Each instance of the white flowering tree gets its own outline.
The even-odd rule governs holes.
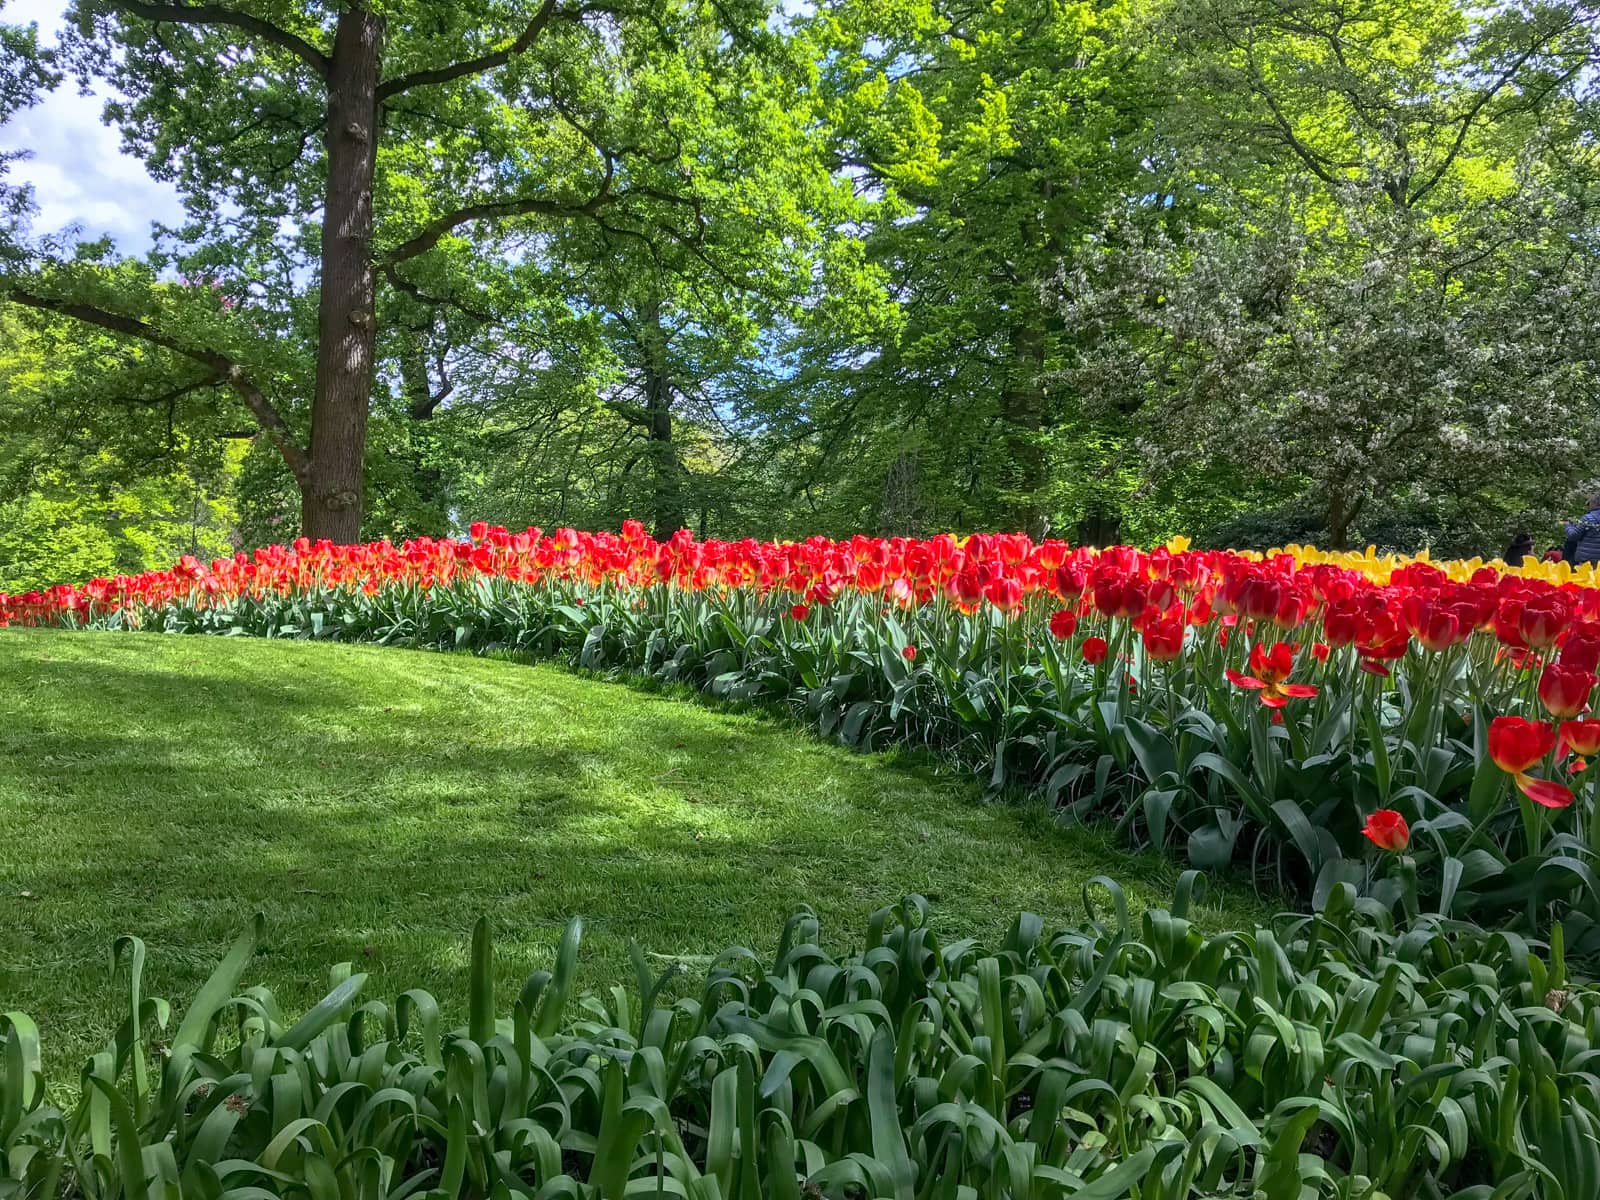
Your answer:
[[[1436,511],[1476,506],[1509,520],[1523,510],[1553,516],[1591,474],[1600,431],[1596,400],[1596,302],[1600,297],[1596,155],[1585,64],[1593,59],[1595,25],[1584,4],[1504,5],[1473,18],[1457,5],[1410,0],[1322,3],[1213,4],[1202,0],[1184,10],[1197,67],[1191,85],[1212,89],[1207,108],[1185,111],[1167,126],[1175,162],[1172,192],[1119,214],[1093,249],[1064,267],[1057,284],[1060,309],[1084,349],[1063,371],[1071,387],[1129,420],[1147,459],[1165,470],[1229,463],[1276,482],[1311,508],[1329,545],[1346,546],[1378,512],[1402,504]]]

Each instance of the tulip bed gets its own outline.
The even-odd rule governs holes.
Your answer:
[[[246,931],[180,1017],[143,989],[146,947],[130,937],[116,943],[123,1030],[84,1069],[82,1099],[65,1111],[47,1100],[38,1031],[21,1013],[0,1016],[0,1196],[236,1200],[443,1197],[741,1200],[816,1198],[1161,1200],[1449,1197],[1453,1200],[1578,1200],[1600,1194],[1600,1094],[1592,1071],[1600,1043],[1600,1008],[1592,991],[1568,986],[1558,935],[1548,964],[1513,935],[1418,925],[1396,934],[1386,911],[1337,884],[1320,914],[1208,938],[1186,918],[1196,881],[1190,872],[1170,908],[1132,920],[1112,883],[1091,884],[1106,912],[1053,935],[1025,913],[999,947],[938,941],[918,896],[873,915],[858,954],[830,956],[809,911],[790,918],[770,962],[738,949],[719,957],[699,995],[674,1001],[637,948],[634,987],[574,1001],[580,927],[574,921],[559,945],[554,972],[536,972],[513,998],[497,999],[491,931],[481,920],[472,939],[468,1017],[458,1026],[419,988],[387,1001],[361,997],[365,977],[347,963],[334,968],[327,997],[301,1016],[285,1015],[265,987],[240,988],[260,929]]]
[[[630,521],[619,534],[473,528],[471,540],[272,547],[207,565],[185,558],[173,570],[0,599],[0,622],[331,639],[556,657],[597,672],[630,672],[736,699],[789,704],[827,736],[864,749],[900,744],[931,747],[1003,792],[1039,795],[1069,820],[1109,819],[1135,844],[1158,846],[1205,870],[1241,865],[1320,905],[1340,883],[1396,912],[1425,912],[1539,933],[1559,918],[1574,950],[1600,951],[1600,807],[1596,803],[1600,722],[1584,717],[1600,660],[1600,590],[1588,576],[1528,577],[1500,566],[1337,558],[1297,549],[1266,556],[1183,548],[1091,550],[1013,535],[777,543],[696,541],[685,532],[659,543]]]

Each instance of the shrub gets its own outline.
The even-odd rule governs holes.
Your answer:
[[[257,934],[242,935],[175,1025],[168,1004],[143,994],[144,945],[128,937],[116,943],[125,1018],[112,1043],[86,1065],[77,1106],[63,1111],[46,1100],[37,1028],[21,1013],[4,1017],[0,1080],[1,1197],[265,1199],[269,1197],[724,1197],[1067,1198],[1329,1197],[1586,1198],[1600,1194],[1600,1006],[1593,991],[1567,983],[1559,938],[1545,959],[1517,937],[1425,922],[1398,932],[1385,911],[1338,886],[1320,916],[1283,916],[1270,928],[1206,936],[1187,916],[1198,880],[1186,873],[1171,908],[1131,919],[1115,883],[1093,882],[1107,909],[1055,934],[1024,913],[998,948],[937,938],[919,896],[873,914],[861,950],[839,958],[820,948],[817,921],[806,911],[789,918],[771,962],[736,948],[717,958],[698,998],[675,999],[636,949],[634,987],[572,1000],[580,925],[566,929],[552,971],[535,973],[507,1004],[497,1004],[489,929],[482,921],[473,935],[468,1020],[454,1027],[422,989],[387,1002],[360,999],[363,976],[336,966],[327,998],[297,1019],[283,1015],[266,988],[239,989]]]

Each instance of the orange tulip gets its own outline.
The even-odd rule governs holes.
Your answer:
[[[1245,675],[1231,669],[1225,670],[1225,675],[1235,686],[1261,692],[1260,702],[1263,706],[1282,709],[1290,698],[1316,697],[1319,689],[1312,685],[1285,682],[1293,667],[1293,651],[1288,644],[1277,641],[1269,651],[1263,642],[1252,646],[1250,658],[1252,675]]]

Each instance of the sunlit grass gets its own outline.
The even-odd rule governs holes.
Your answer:
[[[1175,872],[1153,856],[1129,857],[1100,834],[1063,828],[1013,807],[984,805],[971,784],[939,777],[925,765],[849,754],[768,717],[736,714],[537,666],[388,649],[234,639],[52,633],[0,630],[0,966],[0,1010],[23,1009],[38,1018],[58,1074],[110,1034],[116,1002],[108,985],[108,949],[115,935],[135,931],[151,944],[150,991],[181,1003],[254,910],[266,914],[265,947],[245,978],[269,983],[290,1010],[320,995],[328,964],[349,958],[374,975],[366,994],[385,998],[414,985],[459,1002],[467,935],[478,913],[492,915],[504,974],[518,978],[549,961],[558,932],[573,913],[588,921],[580,986],[589,991],[629,979],[627,941],[696,963],[733,944],[771,950],[785,915],[803,903],[815,907],[832,946],[860,936],[869,910],[913,890],[931,896],[942,932],[998,936],[1020,908],[1060,921],[1081,914],[1080,887],[1093,874],[1115,874],[1136,904],[1166,901]],[[1237,899],[1204,915],[1215,927],[1260,915]]]

